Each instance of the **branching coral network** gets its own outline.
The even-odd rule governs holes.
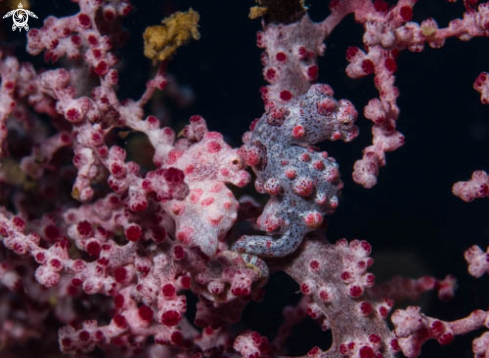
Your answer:
[[[324,330],[331,330],[333,339],[329,350],[311,346],[307,357],[379,358],[401,356],[418,357],[425,342],[432,340],[448,346],[457,336],[489,327],[489,313],[483,306],[452,322],[424,315],[419,306],[398,307],[402,299],[418,300],[421,294],[434,289],[441,301],[454,298],[456,277],[393,278],[386,282],[375,284],[371,244],[360,239],[329,241],[325,239],[326,219],[338,207],[343,186],[337,161],[317,146],[325,140],[351,142],[360,134],[355,122],[362,116],[371,122],[372,141],[355,164],[352,175],[355,182],[368,189],[376,186],[380,169],[386,165],[386,154],[402,147],[406,139],[396,128],[401,111],[397,103],[400,92],[395,84],[398,60],[406,51],[421,52],[427,46],[440,49],[450,37],[465,41],[489,35],[489,3],[465,0],[463,13],[443,28],[432,18],[413,22],[416,1],[330,0],[327,18],[319,22],[312,21],[302,0],[258,0],[249,17],[260,19],[263,28],[257,35],[266,86],[261,89],[265,113],[252,122],[240,148],[233,148],[197,114],[179,133],[164,125],[162,118],[147,113],[148,103],[173,80],[166,70],[179,46],[200,38],[197,11],[177,12],[144,32],[145,54],[157,69],[139,99],[121,99],[118,80],[122,70],[117,56],[126,36],[121,20],[134,10],[128,0],[77,0],[78,12],[68,17],[45,17],[42,28],[32,28],[27,34],[27,52],[34,57],[42,54],[48,70],[19,60],[6,45],[0,46],[0,192],[0,353],[13,357],[19,346],[56,335],[57,342],[50,350],[79,356],[136,357],[269,357],[287,354],[285,346],[293,328],[309,315]],[[318,82],[319,58],[326,54],[325,41],[346,17],[352,17],[363,29],[362,47],[348,47],[346,74],[351,78],[371,77],[378,94],[359,112],[348,99],[337,99],[331,86]],[[284,320],[272,340],[260,331],[245,330],[239,324],[249,302],[261,302],[271,273],[284,272],[299,285],[302,297],[297,306],[284,310]],[[476,170],[469,181],[454,184],[453,193],[465,201],[489,197],[489,181],[486,172]],[[476,245],[464,252],[470,274],[478,278],[489,272],[489,252]],[[130,133],[141,133],[152,150],[139,154],[147,165],[129,159],[121,140]],[[483,104],[489,103],[489,74],[481,73],[474,83]],[[489,357],[489,332],[473,340],[474,357]],[[253,197],[252,180],[257,193],[267,195],[268,201],[263,205]],[[189,294],[196,298],[196,307],[186,307]]]

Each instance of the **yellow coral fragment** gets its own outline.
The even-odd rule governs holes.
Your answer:
[[[188,12],[177,12],[162,21],[162,25],[151,26],[146,29],[143,35],[144,41],[144,52],[145,56],[152,60],[163,61],[169,58],[175,53],[176,49],[192,39],[197,40],[201,37],[198,28],[199,14],[191,8]]]
[[[263,16],[268,12],[268,8],[266,7],[259,6],[255,6],[251,8],[250,9],[249,18],[252,20],[256,19]]]
[[[292,15],[294,11],[300,13],[307,10],[304,0],[296,0],[296,4],[291,2],[292,6],[288,4],[290,6],[285,6],[280,2],[283,0],[254,0],[258,5],[254,6],[250,8],[249,17],[252,20],[262,17],[266,15],[275,15],[276,19],[278,14],[287,14]]]

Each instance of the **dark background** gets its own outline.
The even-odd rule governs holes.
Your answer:
[[[489,108],[481,104],[472,84],[479,73],[489,69],[489,39],[474,39],[467,43],[451,38],[442,49],[427,49],[421,54],[402,52],[398,62],[397,85],[402,93],[398,103],[402,111],[397,126],[406,138],[406,145],[387,156],[388,165],[381,169],[378,185],[368,191],[351,182],[353,162],[361,157],[361,151],[370,141],[370,122],[360,115],[358,121],[362,134],[352,143],[325,143],[321,146],[339,161],[345,186],[339,209],[330,217],[328,237],[333,241],[343,237],[367,239],[373,246],[376,263],[372,269],[380,281],[397,273],[417,277],[426,274],[442,277],[449,272],[459,278],[459,289],[453,303],[439,303],[433,294],[427,294],[422,306],[426,313],[450,320],[462,317],[477,308],[488,309],[488,277],[477,280],[467,274],[462,252],[474,243],[486,247],[489,242],[489,200],[481,200],[468,204],[451,195],[451,185],[458,180],[467,180],[474,169],[489,169]],[[205,117],[210,128],[222,132],[233,146],[239,146],[241,135],[254,118],[261,116],[263,108],[258,90],[264,83],[261,74],[260,51],[255,45],[255,34],[260,28],[260,20],[248,20],[248,11],[253,2],[244,0],[225,1],[221,0],[165,1],[134,1],[134,11],[123,23],[131,34],[128,45],[122,52],[121,97],[138,98],[152,72],[151,63],[142,54],[142,33],[146,26],[157,24],[163,17],[177,10],[187,10],[190,6],[200,13],[201,40],[178,50],[168,69],[182,85],[189,86],[195,95],[195,101],[185,108],[169,104],[166,120],[178,126],[195,113]],[[350,17],[340,24],[328,40],[325,57],[319,60],[321,82],[329,83],[334,89],[336,98],[346,98],[352,101],[360,113],[369,99],[377,96],[371,76],[358,80],[348,79],[344,72],[346,66],[345,51],[348,46],[361,46],[362,28]],[[287,304],[299,299],[298,286],[283,274],[277,274],[270,281],[264,303],[249,305],[241,327],[252,328],[272,338],[281,317],[281,310]],[[442,27],[463,13],[463,4],[449,4],[444,0],[425,0],[414,8],[414,21],[434,17]],[[290,343],[289,354],[303,354],[314,345],[328,348],[329,338],[309,319],[297,328]],[[29,21],[31,28],[40,27],[42,19],[51,14],[62,16],[72,14],[77,6],[68,1],[31,0],[31,8],[41,19]],[[441,348],[434,342],[425,345],[422,356],[471,357],[471,340],[482,332],[458,339],[449,348]],[[11,33],[11,21],[2,25],[3,39],[16,48],[17,55],[25,60],[34,61],[24,52],[25,34]],[[327,1],[308,0],[312,18],[319,21],[328,14]]]

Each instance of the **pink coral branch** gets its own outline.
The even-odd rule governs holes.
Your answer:
[[[452,322],[447,322],[428,317],[421,313],[419,307],[409,307],[405,310],[397,310],[392,317],[392,321],[395,327],[395,333],[399,340],[399,344],[404,355],[410,358],[419,357],[422,345],[428,340],[435,339],[442,345],[446,345],[451,343],[457,335],[463,335],[483,327],[487,327],[488,313],[481,310],[476,310],[466,317]],[[483,340],[478,340],[479,345],[478,350],[480,351],[482,347],[479,347]],[[484,351],[487,351],[487,344]]]

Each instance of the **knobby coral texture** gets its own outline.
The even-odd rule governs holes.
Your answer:
[[[374,358],[404,356],[460,356],[489,357],[489,320],[483,277],[489,270],[484,202],[463,204],[489,195],[486,152],[470,161],[458,154],[487,148],[488,135],[481,108],[489,102],[489,77],[476,59],[488,59],[489,2],[466,0],[462,2],[399,0],[314,0],[309,5],[299,0],[259,0],[252,4],[208,3],[195,2],[106,0],[55,1],[53,7],[33,0],[23,5],[39,15],[27,32],[13,33],[4,18],[0,56],[0,349],[1,357],[61,356],[100,357],[236,357],[253,358],[283,356]],[[231,34],[219,21],[218,46],[210,47],[213,17],[227,20],[226,26],[245,23],[249,30]],[[245,78],[259,78],[260,48],[264,87],[248,89]],[[441,78],[465,74],[462,84],[432,79],[439,70]],[[403,83],[408,86],[410,101],[400,98]],[[17,5],[0,2],[5,14]],[[210,113],[226,119],[222,121],[202,118]],[[426,261],[446,262],[441,270]],[[209,64],[209,52],[220,62]],[[250,129],[238,133],[244,120]],[[255,50],[238,50],[252,43]],[[224,92],[214,82],[230,87]],[[457,115],[455,126],[447,117]],[[241,84],[232,79],[241,74]]]

